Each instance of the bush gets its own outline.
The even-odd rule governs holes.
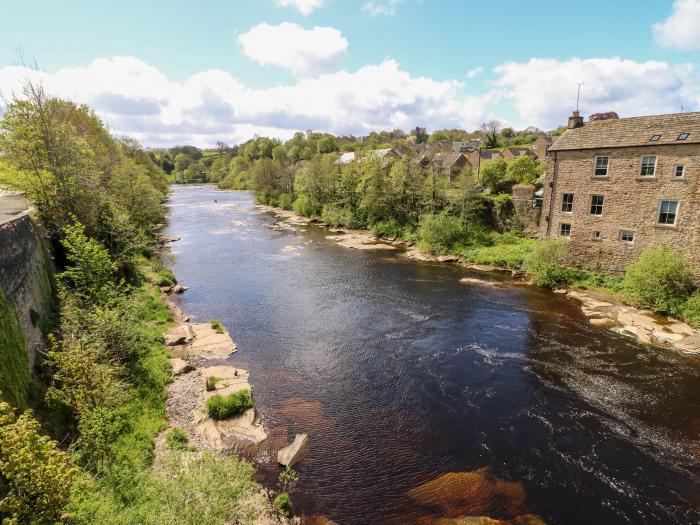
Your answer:
[[[340,204],[336,203],[331,203],[324,205],[321,214],[321,218],[324,222],[333,227],[352,227],[355,221],[353,213],[351,209]]]
[[[210,324],[212,329],[213,329],[219,334],[223,334],[224,332],[223,326],[222,326],[220,321],[218,320],[212,320]]]
[[[284,517],[288,518],[292,518],[294,514],[292,503],[288,493],[282,491],[275,499],[275,505],[279,511]]]
[[[171,269],[167,268],[161,268],[157,270],[157,286],[169,286],[177,283],[175,276]]]
[[[318,216],[321,211],[319,204],[312,199],[308,194],[302,194],[297,197],[292,206],[292,207],[295,212],[299,214],[307,217],[311,217]]]
[[[562,262],[566,247],[563,241],[555,240],[547,240],[536,245],[533,250],[527,257],[524,262],[524,269],[529,274],[532,284],[551,288],[555,288],[568,285],[573,279],[575,272],[562,266]]]
[[[469,241],[470,233],[464,226],[460,218],[453,216],[444,211],[439,214],[426,214],[421,217],[418,232],[420,249],[434,254],[445,253],[449,251],[457,244],[461,243],[465,243]]]
[[[700,291],[694,292],[680,308],[680,313],[682,317],[687,323],[696,328],[700,328]]]
[[[189,441],[188,437],[186,433],[183,429],[178,427],[173,427],[166,435],[166,443],[169,448],[173,450],[190,451],[196,450],[195,448],[188,445]]]
[[[293,200],[293,195],[290,193],[283,193],[279,195],[277,202],[279,207],[288,210],[292,210]]]
[[[370,230],[378,236],[380,237],[397,238],[405,238],[407,228],[393,218],[388,220],[376,222],[370,225]]]
[[[519,237],[512,234],[495,235],[493,246],[479,246],[466,250],[463,255],[470,262],[476,264],[491,265],[513,269],[522,269],[526,260],[534,249],[536,242],[534,239]]]
[[[217,394],[207,399],[206,408],[208,415],[214,419],[220,420],[240,414],[253,406],[251,394],[250,390],[242,390],[225,397]]]
[[[663,245],[658,247],[645,250],[637,262],[628,267],[623,284],[625,298],[630,302],[641,307],[649,309],[657,313],[668,314],[676,313],[689,296],[693,289],[689,265],[683,256]]]

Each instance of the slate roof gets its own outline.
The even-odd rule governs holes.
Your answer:
[[[438,152],[433,156],[432,161],[435,164],[446,168],[451,167],[458,161],[460,157],[464,157],[462,153]]]
[[[523,156],[528,154],[530,150],[529,148],[525,147],[508,147],[503,151],[507,150],[515,156]]]
[[[614,119],[586,122],[582,127],[566,130],[554,143],[548,151],[623,147],[638,146],[653,146],[675,144],[700,143],[700,112],[683,113]],[[688,139],[684,140],[677,140],[680,133],[689,133]],[[662,137],[657,141],[649,140],[656,134]]]

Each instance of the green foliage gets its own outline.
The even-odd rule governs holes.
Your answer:
[[[76,462],[90,471],[98,473],[103,471],[111,462],[114,457],[114,448],[119,436],[129,429],[129,423],[121,412],[100,405],[86,414],[80,419],[78,425],[79,437],[74,446],[74,456]]]
[[[525,261],[533,250],[537,242],[533,239],[525,238],[510,234],[496,235],[493,241],[493,245],[471,247],[463,252],[464,258],[471,263],[485,265],[490,265],[519,270],[523,268]]]
[[[174,274],[170,268],[164,267],[157,267],[156,270],[157,275],[156,284],[159,286],[170,286],[176,284],[177,280]]]
[[[220,321],[218,320],[212,320],[210,324],[211,328],[215,330],[217,334],[222,334],[224,333],[224,329]]]
[[[624,280],[624,295],[629,302],[658,313],[669,314],[675,313],[690,295],[693,289],[689,264],[682,255],[662,245],[658,247],[645,250],[638,261],[628,267]]]
[[[303,194],[298,196],[294,202],[292,207],[295,212],[301,215],[308,217],[314,217],[318,215],[321,209],[318,203],[314,202],[310,196],[305,194]]]
[[[448,252],[459,244],[467,244],[470,240],[470,231],[466,228],[461,219],[444,211],[438,214],[425,214],[421,218],[418,230],[419,241],[419,245],[421,249],[429,253],[438,254]]]
[[[289,494],[284,491],[276,496],[275,501],[275,505],[281,515],[287,518],[291,518],[294,516],[294,512],[291,500]]]
[[[115,268],[108,251],[95,239],[87,237],[82,224],[77,222],[64,228],[65,236],[61,243],[66,251],[67,264],[65,271],[58,275],[59,279],[71,287],[75,294],[87,302],[94,302],[103,303],[107,300],[114,285]]]
[[[181,427],[173,427],[166,435],[165,439],[168,447],[173,450],[186,451],[194,451],[197,449],[189,445],[189,440],[186,432]]]
[[[689,324],[695,328],[700,328],[700,291],[696,291],[679,307],[679,312],[684,320]]]
[[[224,397],[217,394],[209,398],[206,403],[206,408],[208,415],[214,419],[221,420],[240,414],[253,407],[251,394],[250,390],[242,390]]]
[[[509,190],[509,182],[507,173],[508,169],[508,163],[502,158],[496,158],[483,162],[480,168],[480,178],[482,183],[491,190],[492,193],[499,193]]]
[[[26,407],[28,387],[30,380],[28,353],[24,336],[15,310],[0,288],[0,361],[2,365],[0,369],[0,392],[3,398],[11,403],[14,407],[22,408]]]
[[[294,469],[289,467],[285,467],[285,469],[279,474],[278,479],[279,486],[280,488],[280,492],[288,493],[292,491],[296,486],[298,482],[298,475]]]
[[[356,227],[356,222],[352,210],[348,207],[339,203],[331,203],[324,205],[321,214],[321,220],[332,227],[347,227],[349,228]]]
[[[279,195],[277,201],[278,206],[283,209],[288,210],[292,210],[293,200],[293,194],[285,192]]]
[[[61,521],[62,510],[67,502],[76,469],[71,465],[69,457],[63,452],[59,450],[56,443],[41,434],[40,426],[29,409],[17,418],[10,404],[0,401],[0,478],[3,482],[2,499],[0,499],[0,514],[3,524],[12,525],[26,524],[49,525]]]
[[[514,159],[508,163],[507,170],[507,180],[512,183],[521,183],[534,184],[538,177],[541,175],[541,171],[536,161],[529,155],[524,155]]]
[[[567,268],[563,266],[563,260],[566,250],[566,246],[564,242],[559,240],[547,240],[536,244],[534,248],[524,261],[524,269],[530,277],[532,284],[550,288],[555,288],[565,286],[571,282],[575,276],[573,272]]]

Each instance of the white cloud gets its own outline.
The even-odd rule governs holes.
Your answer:
[[[200,146],[212,145],[219,139],[233,144],[251,138],[254,133],[281,138],[290,138],[295,131],[311,129],[342,134],[362,134],[381,129],[409,129],[419,125],[430,128],[477,127],[487,116],[484,109],[489,97],[460,95],[461,84],[453,81],[437,81],[424,77],[414,77],[402,70],[394,60],[388,59],[380,64],[365,66],[354,72],[341,71],[266,89],[251,89],[225,71],[211,70],[200,72],[182,83],[173,81],[153,67],[133,57],[116,57],[109,59],[101,58],[82,68],[63,69],[51,74],[10,67],[0,69],[0,91],[6,96],[18,91],[24,78],[29,77],[42,81],[48,93],[92,105],[114,132],[131,136],[150,146],[164,146],[187,142]]]
[[[470,69],[467,73],[467,77],[469,78],[473,78],[477,76],[483,72],[483,68],[482,66],[478,66],[478,67]]]
[[[368,12],[373,16],[385,15],[386,16],[392,16],[396,14],[396,8],[403,0],[369,0],[362,6],[362,11]]]
[[[697,88],[700,84],[696,72],[691,65],[676,65],[655,61],[639,62],[617,58],[572,59],[563,61],[534,58],[524,63],[509,63],[493,68],[498,77],[495,83],[500,97],[511,102],[520,118],[519,126],[534,125],[545,128],[552,128],[561,124],[575,107],[578,82],[585,82],[581,91],[581,109],[584,114],[605,111],[615,111],[624,116],[677,112],[682,104],[687,110],[698,106],[700,99]]]
[[[299,10],[304,16],[308,16],[311,12],[323,5],[324,0],[277,0],[277,4],[282,7],[293,7]]]
[[[328,71],[334,68],[343,57],[347,49],[348,43],[339,30],[332,27],[322,27],[316,26],[309,31],[296,24],[286,22],[275,26],[263,23],[253,27],[246,33],[240,35],[238,39],[246,56],[263,65],[272,65],[288,69],[298,76],[304,76],[316,74]]]
[[[671,14],[668,18],[661,22],[652,25],[652,29],[655,40],[660,46],[668,48],[674,48],[680,51],[694,51],[700,49],[700,0],[676,0]]]

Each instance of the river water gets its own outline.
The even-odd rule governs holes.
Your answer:
[[[488,509],[477,506],[478,513],[504,519],[523,513],[539,514],[548,524],[700,524],[700,359],[644,345],[604,329],[591,327],[572,300],[535,288],[505,281],[492,285],[458,283],[469,272],[455,265],[411,261],[397,252],[348,250],[325,238],[330,232],[318,226],[297,227],[295,231],[275,231],[276,218],[257,211],[249,192],[220,192],[208,186],[177,186],[170,197],[167,234],[182,237],[173,247],[171,266],[179,280],[192,288],[180,298],[182,308],[196,321],[221,320],[239,346],[229,361],[250,370],[255,402],[271,438],[251,454],[262,481],[271,484],[277,475],[276,451],[300,433],[309,433],[310,445],[305,459],[297,466],[299,486],[293,495],[298,513],[325,516],[341,524],[432,523],[432,517],[460,514],[448,501],[446,506],[418,504],[406,492],[449,472],[469,472],[489,466],[494,476],[525,488],[526,500],[510,506],[505,495]]]

